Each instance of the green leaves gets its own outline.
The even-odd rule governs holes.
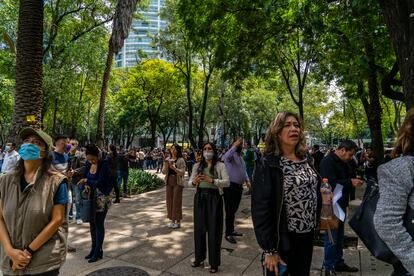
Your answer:
[[[131,194],[139,194],[154,190],[159,188],[165,185],[164,181],[162,180],[157,176],[146,172],[142,170],[135,169],[131,169],[129,170],[128,181],[128,189]]]

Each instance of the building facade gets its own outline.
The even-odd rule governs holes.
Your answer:
[[[138,56],[140,52],[144,53],[149,58],[162,58],[162,53],[159,46],[154,42],[162,29],[165,28],[166,22],[167,21],[161,20],[160,13],[165,4],[165,0],[150,0],[150,3],[148,7],[144,9],[140,9],[139,12],[142,16],[142,19],[138,20],[134,19],[127,39],[126,39],[123,47],[115,57],[116,66],[117,68],[124,67],[133,67],[142,57]]]

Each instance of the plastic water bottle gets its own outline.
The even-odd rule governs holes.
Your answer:
[[[333,218],[333,214],[332,197],[333,199],[332,189],[329,183],[327,178],[324,178],[320,189],[322,197],[322,202],[321,219],[325,219],[328,220]]]

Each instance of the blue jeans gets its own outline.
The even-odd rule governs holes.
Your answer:
[[[76,211],[76,220],[81,219],[80,210],[81,190],[80,192],[79,186],[75,183],[72,183],[72,202],[73,200],[72,206],[74,202],[75,203]]]
[[[250,181],[252,182],[253,170],[254,172],[254,167],[252,167],[248,166],[247,168],[246,166],[246,172],[248,176]]]
[[[343,255],[344,233],[344,222],[339,221],[338,229],[334,230],[331,230],[333,240],[333,244],[329,241],[328,232],[325,233],[324,238],[324,266],[326,270],[332,270],[339,264],[344,263]]]
[[[119,189],[122,181],[123,181],[123,193],[127,193],[127,188],[128,176],[128,172],[126,171],[119,171],[118,169],[117,174],[117,185]]]

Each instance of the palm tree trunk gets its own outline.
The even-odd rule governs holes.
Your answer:
[[[138,0],[118,0],[113,22],[112,32],[111,37],[109,41],[109,46],[107,60],[103,78],[98,116],[98,124],[96,140],[98,146],[101,147],[104,145],[104,126],[105,104],[108,87],[109,78],[112,67],[113,58],[114,54],[122,48],[125,38],[127,38],[132,22],[132,17],[135,11]]]
[[[43,99],[42,84],[42,77],[43,73],[42,68],[43,48],[42,50],[43,28],[43,1],[35,0],[20,0],[18,27],[16,68],[16,83],[15,104],[12,129],[9,135],[9,139],[13,141],[17,141],[19,132],[22,127],[31,126],[37,128],[41,128],[41,115]]]

